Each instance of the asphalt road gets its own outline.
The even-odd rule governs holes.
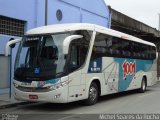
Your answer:
[[[16,107],[9,108],[3,109],[0,110],[0,114],[2,118],[2,119],[7,116],[7,117],[14,118],[18,117],[18,120],[84,120],[89,119],[87,120],[108,119],[123,119],[128,119],[128,117],[132,118],[136,117],[132,115],[137,115],[137,114],[141,115],[150,114],[160,114],[160,82],[157,83],[157,84],[151,87],[148,87],[146,92],[144,93],[139,93],[136,91],[131,91],[123,93],[116,94],[105,96],[100,98],[99,102],[95,105],[91,106],[85,106],[81,101],[67,104],[60,104],[42,103],[38,103],[27,105],[20,105]],[[130,114],[126,116],[119,116],[122,114]],[[158,116],[157,116],[160,120],[160,115]],[[156,117],[156,116],[150,116],[152,117]]]

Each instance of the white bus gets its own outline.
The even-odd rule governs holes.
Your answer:
[[[66,103],[81,100],[85,100],[86,104],[91,105],[95,104],[100,96],[136,89],[140,90],[141,92],[145,91],[147,86],[151,86],[156,83],[156,48],[155,44],[141,40],[141,39],[113,30],[92,24],[78,23],[70,24],[50,25],[33,29],[27,32],[22,39],[17,54],[15,63],[14,80],[13,82],[14,86],[14,95],[16,99],[28,101],[42,101],[54,103]]]

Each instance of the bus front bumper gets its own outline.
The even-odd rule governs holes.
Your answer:
[[[33,102],[43,102],[58,103],[67,103],[68,101],[68,85],[65,86],[58,89],[47,92],[25,92],[18,89],[14,87],[14,96],[16,100],[30,101]]]

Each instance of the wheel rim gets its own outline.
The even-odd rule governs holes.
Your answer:
[[[89,97],[90,95],[90,100],[93,101],[97,98],[97,92],[96,88],[92,86],[90,89],[89,95],[90,93]]]

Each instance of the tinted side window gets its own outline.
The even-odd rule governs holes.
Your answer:
[[[76,34],[83,35],[83,38],[77,40],[77,39],[72,41],[70,45],[70,55],[68,63],[68,67],[70,73],[71,72],[79,68],[84,64],[87,57],[88,49],[89,49],[89,45],[91,37],[91,31],[76,31],[75,35]]]
[[[136,59],[145,59],[148,60],[146,59],[151,60],[156,58],[156,48],[155,47],[140,43],[132,42],[132,46],[133,50],[132,48],[133,56],[133,58]]]
[[[107,35],[99,33],[97,33],[95,40],[95,42],[93,48],[91,60],[92,59],[103,57],[116,57],[123,58],[140,59],[155,59],[156,57],[156,49],[155,47],[140,43],[124,39],[116,37],[114,37]]]
[[[107,55],[107,52],[109,52],[107,48],[107,40],[109,36],[99,33],[97,33],[94,44],[92,51],[92,54],[91,59],[94,59],[103,57]]]

